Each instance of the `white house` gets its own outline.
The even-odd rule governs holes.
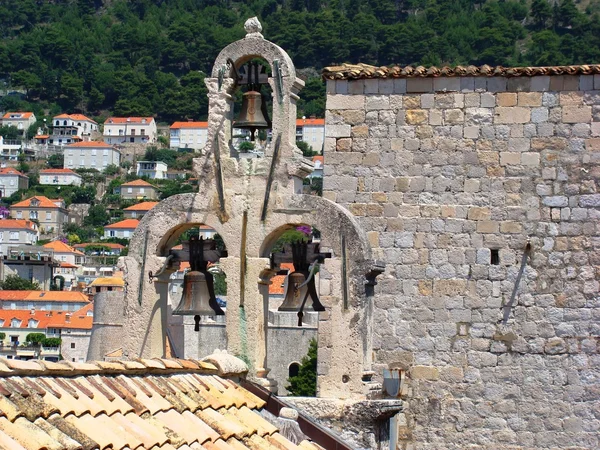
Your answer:
[[[80,168],[96,169],[101,171],[110,165],[119,165],[121,161],[121,155],[119,151],[111,145],[104,142],[96,141],[85,141],[69,145],[65,148],[64,155],[64,167],[69,169]]]
[[[145,176],[149,177],[151,179],[163,179],[167,178],[167,170],[168,168],[166,163],[161,161],[138,161],[136,168],[136,175],[140,177]]]
[[[2,118],[2,126],[11,126],[15,127],[25,133],[29,127],[34,124],[37,120],[33,112],[7,112]]]
[[[306,118],[296,119],[296,139],[303,141],[310,145],[315,152],[322,153],[325,136],[325,119]]]
[[[48,138],[48,143],[56,145],[67,145],[84,140],[84,137],[89,137],[93,131],[98,131],[98,124],[93,120],[81,114],[62,114],[52,118],[52,133]]]
[[[68,220],[68,213],[63,199],[48,199],[47,197],[38,195],[14,204],[10,206],[11,216],[17,219],[24,219],[35,220],[39,222],[42,233],[55,233],[62,229],[62,225]]]
[[[104,238],[109,238],[113,237],[129,239],[133,234],[135,230],[139,224],[139,220],[135,219],[125,219],[125,220],[112,224],[108,225],[104,227]]]
[[[141,143],[145,144],[157,142],[157,127],[154,118],[150,117],[111,117],[106,120],[104,124],[103,139],[107,144]]]
[[[63,276],[65,280],[65,288],[68,290],[72,288],[75,283],[76,277],[76,269],[83,265],[85,261],[85,254],[78,250],[59,240],[56,240],[43,245],[45,249],[53,251],[53,257],[60,265],[59,270],[55,270],[55,274],[59,274]]]
[[[196,150],[202,149],[206,144],[208,133],[208,122],[201,122],[190,121],[186,122],[174,122],[170,128],[170,149],[188,148]]]
[[[58,169],[55,168],[51,169],[44,169],[39,172],[40,184],[43,185],[71,185],[80,186],[82,182],[82,177],[72,170],[70,169]]]
[[[28,189],[29,185],[29,179],[27,176],[13,168],[2,168],[0,171],[0,197],[6,197],[10,196],[19,190],[24,190]]]
[[[0,221],[0,255],[7,255],[9,247],[13,247],[25,245],[34,245],[37,243],[39,236],[39,231],[37,226],[34,222],[27,220],[4,219]]]
[[[4,136],[0,136],[0,157],[4,160],[9,160],[16,161],[18,160],[18,156],[21,151],[22,146],[20,141],[10,141],[12,140],[5,141],[3,137]]]

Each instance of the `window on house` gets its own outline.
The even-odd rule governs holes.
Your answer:
[[[82,168],[85,164],[85,160],[82,158],[80,161],[80,166],[82,166]]]
[[[133,189],[130,187],[128,187],[127,190],[128,193],[132,193]]]
[[[67,259],[66,255],[62,255],[61,257],[61,261],[66,262],[66,257]]]
[[[134,137],[130,137],[130,142],[133,143],[135,142],[135,138]]]
[[[145,188],[142,187],[142,189],[141,187],[139,191],[140,193],[141,194],[145,193]]]
[[[18,240],[19,238],[19,233],[17,232],[10,232],[9,239],[12,240]]]
[[[28,328],[37,328],[39,321],[34,319],[30,319],[28,322]]]
[[[49,221],[53,220],[52,219],[52,213],[50,212],[46,212],[46,219],[44,220]]]
[[[92,156],[96,156],[97,152],[96,148],[95,150],[94,148],[91,152]]]
[[[3,232],[0,232],[0,242],[4,241],[3,240]]]
[[[103,156],[108,156],[108,149],[105,149],[103,152]]]
[[[132,128],[131,131],[131,135],[134,136],[135,136],[136,132],[135,134],[135,129]]]
[[[298,375],[300,366],[299,364],[294,362],[295,363],[290,364],[288,371],[288,373],[289,377],[293,377]]]
[[[75,344],[73,341],[70,345],[71,350],[72,349],[75,349]]]
[[[20,319],[17,319],[15,318],[11,320],[11,327],[16,328],[20,327],[22,322]]]
[[[17,211],[17,219],[22,219],[23,213],[22,215],[22,211]]]
[[[111,237],[115,237],[116,235],[114,230],[110,230],[109,232],[109,236]]]
[[[130,231],[128,230],[124,230],[123,235],[125,238],[129,238],[130,234]]]
[[[145,135],[145,129],[141,129],[140,131],[140,135],[143,136]]]

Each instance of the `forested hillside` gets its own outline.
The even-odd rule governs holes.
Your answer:
[[[10,87],[26,89],[28,104],[13,97],[4,97],[0,102],[0,109],[31,108],[35,110],[81,112],[100,118],[110,113],[121,115],[155,115],[162,121],[205,118],[207,105],[203,80],[218,53],[225,45],[244,36],[243,23],[250,16],[257,15],[262,22],[264,36],[288,50],[298,68],[316,68],[303,93],[299,114],[323,114],[323,86],[317,75],[323,66],[345,62],[361,62],[379,65],[402,64],[550,65],[600,62],[600,0],[575,2],[571,0],[508,0],[502,1],[454,0],[256,0],[246,2],[207,0],[0,0],[0,90]]]

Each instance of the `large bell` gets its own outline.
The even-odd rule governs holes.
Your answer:
[[[242,105],[240,113],[233,125],[235,128],[251,130],[251,140],[254,141],[254,134],[256,129],[266,129],[270,128],[270,123],[266,116],[261,94],[257,91],[251,90],[243,94]]]
[[[192,270],[185,274],[184,278],[182,299],[177,307],[173,312],[173,315],[191,315],[195,316],[195,331],[199,331],[199,324],[200,316],[224,315],[224,312],[218,304],[214,292],[213,276],[208,272],[201,272]]]
[[[293,272],[287,276],[287,291],[283,302],[277,311],[290,311],[297,312],[299,311],[306,296],[307,290],[307,286],[299,287],[301,284],[305,282],[305,276],[299,272]]]

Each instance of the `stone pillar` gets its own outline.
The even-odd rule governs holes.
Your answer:
[[[117,350],[123,346],[124,299],[124,292],[116,291],[98,293],[94,297],[94,312],[92,330],[89,347],[88,348],[87,360],[91,361],[98,360],[104,360],[104,356],[108,353]]]
[[[156,333],[152,335],[153,341],[152,339],[151,345],[155,354],[160,353],[157,346],[159,345],[162,350],[162,357],[165,357],[168,325],[168,319],[169,310],[168,306],[169,284],[171,274],[175,272],[175,269],[171,268],[167,268],[157,277],[153,279],[153,281],[158,297],[156,306],[153,310],[151,325],[152,328],[161,330],[160,336]]]

